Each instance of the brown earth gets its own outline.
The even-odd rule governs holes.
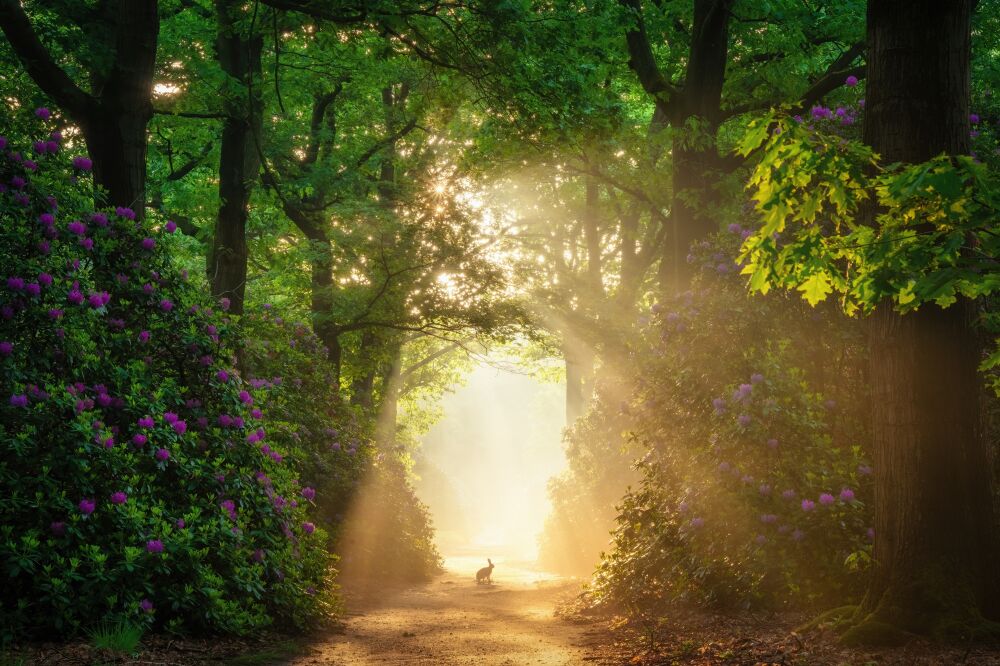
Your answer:
[[[343,632],[311,646],[307,654],[287,662],[295,666],[400,664],[509,666],[599,664],[622,663],[593,655],[598,647],[611,641],[601,623],[572,623],[555,617],[556,606],[579,592],[579,582],[544,574],[509,562],[496,561],[492,584],[477,585],[473,573],[484,563],[478,558],[449,558],[446,573],[428,583],[372,599],[348,598],[349,615]]]

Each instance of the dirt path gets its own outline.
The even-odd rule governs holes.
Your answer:
[[[604,632],[599,626],[572,624],[554,617],[557,601],[572,595],[578,587],[578,583],[497,561],[493,585],[476,585],[472,575],[479,565],[479,558],[450,558],[446,563],[447,573],[427,584],[392,594],[375,602],[349,604],[350,615],[344,634],[331,636],[328,641],[314,645],[310,653],[289,662],[297,666],[324,664],[339,665],[397,664],[517,666],[535,664],[564,665],[608,663],[594,658],[586,659],[586,646],[599,644]]]

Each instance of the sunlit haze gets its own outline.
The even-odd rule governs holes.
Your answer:
[[[550,506],[545,487],[550,477],[564,469],[565,463],[560,434],[565,424],[563,383],[548,382],[481,364],[470,373],[466,384],[444,398],[442,419],[425,435],[416,471],[420,478],[417,487],[419,497],[429,505],[437,528],[437,543],[445,557],[463,554],[528,559],[536,558],[538,538]]]

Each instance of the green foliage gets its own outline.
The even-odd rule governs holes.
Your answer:
[[[959,298],[978,299],[995,295],[1000,288],[1000,275],[994,258],[1000,253],[1000,237],[997,233],[1000,189],[994,172],[971,156],[938,156],[922,164],[882,164],[868,146],[817,130],[775,112],[752,122],[739,150],[744,154],[759,152],[759,161],[749,182],[762,222],[744,243],[740,257],[752,291],[766,292],[772,287],[798,289],[812,306],[836,292],[848,314],[869,312],[879,303],[890,300],[901,313],[932,303],[947,308]],[[1000,366],[1000,352],[996,351],[982,363],[984,371]]]
[[[870,471],[859,443],[865,441],[863,423],[854,415],[866,413],[857,337],[851,326],[831,312],[811,317],[798,305],[773,297],[748,302],[729,271],[717,272],[720,255],[705,247],[695,256],[711,270],[697,290],[659,304],[636,359],[635,380],[627,402],[616,408],[629,414],[634,424],[630,433],[645,453],[639,461],[640,483],[624,495],[610,547],[593,579],[597,599],[636,615],[655,614],[678,599],[723,606],[799,604],[856,594],[862,581],[856,574],[868,557]]]
[[[70,634],[102,617],[175,630],[217,630],[245,633],[275,622],[302,626],[321,616],[328,606],[330,563],[322,529],[314,530],[304,505],[290,501],[298,492],[297,470],[265,441],[267,422],[254,405],[253,387],[242,380],[232,358],[236,331],[226,315],[204,299],[173,266],[169,254],[173,226],[134,222],[131,210],[94,212],[90,177],[50,150],[31,163],[10,151],[0,161],[0,180],[9,186],[0,196],[0,254],[7,279],[2,296],[2,404],[0,408],[0,488],[6,500],[0,507],[0,561],[6,581],[0,600],[3,635]]]

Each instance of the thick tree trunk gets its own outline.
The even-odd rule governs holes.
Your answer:
[[[238,98],[226,99],[227,116],[222,127],[219,173],[219,194],[220,202],[212,245],[207,258],[207,270],[213,296],[230,298],[230,312],[242,315],[244,307],[248,255],[246,232],[250,197],[259,167],[259,155],[255,142],[260,131],[261,111],[260,83],[262,39],[259,35],[243,36],[234,23],[237,16],[228,0],[218,0],[216,6],[219,28],[217,43],[217,57],[223,72],[246,88]]]
[[[849,642],[890,642],[901,638],[900,630],[966,640],[989,628],[982,617],[997,618],[997,578],[990,453],[980,428],[980,378],[977,371],[982,345],[973,327],[976,314],[974,303],[962,301],[946,309],[926,304],[913,314],[899,315],[888,302],[879,306],[869,321],[876,485],[874,570],[865,600],[844,638]],[[971,0],[937,1],[870,0],[868,7],[868,85],[864,139],[887,161],[920,162],[942,152],[957,154],[967,152]]]
[[[114,9],[115,31],[115,61],[107,77],[101,79],[96,104],[81,113],[69,109],[71,115],[80,123],[93,165],[94,182],[106,192],[108,205],[133,208],[138,218],[144,216],[147,142],[147,125],[152,116],[152,92],[159,27],[158,5],[155,0],[120,0]]]
[[[665,293],[676,293],[687,289],[695,272],[694,264],[686,261],[692,244],[719,229],[711,207],[717,196],[712,187],[718,180],[713,172],[717,169],[718,153],[715,143],[715,134],[721,111],[721,99],[727,61],[730,9],[734,0],[694,0],[692,39],[684,89],[671,104],[666,114],[674,130],[684,132],[674,142],[672,153],[673,198],[670,217],[671,229],[667,237],[658,275],[661,289]]]

